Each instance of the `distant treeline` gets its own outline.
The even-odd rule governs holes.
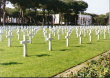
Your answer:
[[[19,18],[21,22],[16,24],[22,24],[43,25],[54,25],[52,15],[57,14],[58,14],[60,15],[59,20],[60,18],[59,22],[59,25],[62,25],[63,23],[63,22],[67,25],[69,24],[74,25],[78,25],[77,23],[78,19],[78,15],[81,11],[82,14],[86,14],[83,12],[88,8],[88,4],[87,3],[83,1],[63,0],[0,0],[0,18],[4,19],[3,20],[3,23],[0,19],[0,24],[10,24],[12,23],[7,23],[7,21],[6,21],[8,17]],[[98,25],[103,25],[108,24],[108,15],[104,15],[88,14],[91,15],[93,18],[93,24]],[[7,3],[11,3],[15,8],[11,9],[13,8],[6,8],[6,4],[9,4]]]

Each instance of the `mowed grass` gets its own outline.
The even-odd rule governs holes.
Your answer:
[[[73,32],[70,39],[70,43],[69,47],[66,47],[66,41],[64,37],[65,33],[63,36],[61,33],[61,37],[59,41],[57,38],[57,36],[54,37],[53,44],[53,51],[48,51],[48,40],[46,43],[44,39],[42,30],[40,30],[35,36],[33,39],[33,44],[28,44],[28,57],[23,57],[23,45],[20,44],[20,42],[22,39],[20,41],[18,40],[17,39],[17,35],[15,31],[14,30],[14,35],[13,40],[12,47],[8,47],[7,44],[7,38],[6,40],[5,35],[4,33],[4,38],[2,42],[0,42],[0,77],[50,77],[63,71],[69,68],[77,65],[85,61],[102,53],[110,49],[110,38],[108,34],[106,40],[103,39],[103,35],[102,33],[101,38],[98,42],[97,40],[97,37],[94,32],[93,37],[93,42],[91,43],[89,43],[89,37],[87,33],[87,36],[84,38],[83,36],[83,43],[81,46],[79,43],[79,38],[76,37],[76,34],[74,30]],[[22,38],[22,35],[21,36]]]

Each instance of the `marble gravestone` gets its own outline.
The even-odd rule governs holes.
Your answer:
[[[97,30],[97,40],[100,40],[100,30]]]
[[[92,41],[92,30],[90,28],[89,37],[91,43]]]
[[[70,35],[69,37],[69,33],[68,31],[66,37],[65,35],[66,41],[66,46],[69,47],[69,41]]]
[[[28,34],[30,42],[32,45],[32,40],[33,36],[34,36],[32,32],[29,32],[29,36]]]
[[[8,39],[8,47],[11,47],[12,45],[12,39],[13,35],[12,37],[12,31],[9,30],[8,35],[6,36]]]
[[[58,29],[57,33],[58,37],[58,40],[60,40],[60,29]]]
[[[80,29],[79,38],[79,43],[82,44],[82,31]]]
[[[20,39],[20,33],[21,33],[19,28],[17,32],[18,38],[19,41]]]
[[[52,34],[49,34],[49,38],[46,39],[49,41],[49,51],[52,51],[52,43],[53,37],[52,39]]]
[[[104,39],[106,39],[106,29],[104,29]]]
[[[0,30],[0,41],[4,40],[3,39],[3,32],[4,31]]]
[[[23,39],[25,40],[21,41],[20,40],[20,44],[23,44],[23,52],[24,52],[23,56],[26,57],[27,55],[27,43],[31,43],[31,41],[27,40],[27,36],[25,35],[23,35]]]

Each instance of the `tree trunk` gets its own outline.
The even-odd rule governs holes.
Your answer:
[[[59,13],[60,15],[59,25],[63,26],[62,25],[63,19],[63,14],[61,13]]]
[[[46,25],[45,24],[45,9],[43,9],[43,17],[42,26]]]
[[[21,18],[22,13],[21,15],[21,8],[20,10],[19,19],[19,23],[17,24],[21,24],[22,19]]]
[[[23,9],[20,9],[20,15],[21,23],[23,26],[24,22],[24,13]]]
[[[75,25],[78,25],[77,21],[78,19],[78,15],[76,13],[75,18]]]
[[[79,25],[78,24],[77,20],[78,22],[78,16],[79,12],[75,12],[75,25]]]
[[[37,9],[35,7],[35,24],[38,24],[37,13]]]
[[[47,19],[48,21],[47,20],[48,24],[49,26],[49,19],[50,11],[48,11],[48,17]]]
[[[59,13],[59,26],[61,23],[61,13]]]
[[[1,16],[2,12],[1,5],[2,5],[0,1],[0,25],[1,23]]]
[[[52,21],[52,26],[54,26],[56,17],[55,18],[55,14],[54,12],[54,17]]]
[[[22,24],[24,24],[24,11],[22,9]]]
[[[3,0],[3,27],[5,24],[5,17],[6,11],[5,10],[6,4],[6,0]]]

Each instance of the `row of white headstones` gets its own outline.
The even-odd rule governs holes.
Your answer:
[[[45,39],[45,41],[49,41],[49,51],[52,51],[52,40],[55,39],[51,37],[53,36],[51,35],[56,36],[56,33],[59,41],[60,39],[60,38],[61,32],[63,36],[66,33],[65,37],[66,41],[66,46],[69,47],[69,40],[73,31],[75,30],[77,38],[79,38],[79,44],[82,44],[82,39],[83,35],[85,37],[88,33],[89,35],[89,40],[91,44],[92,40],[92,35],[93,31],[95,31],[97,38],[97,40],[100,40],[100,35],[102,34],[104,35],[104,39],[106,39],[107,33],[110,37],[110,27],[108,26],[87,26],[89,27],[83,26],[84,27],[80,26],[61,26],[51,27],[47,28],[46,26],[44,27],[37,27],[35,26],[31,27],[33,26],[29,27],[31,26],[25,27],[15,26],[12,26],[8,27],[1,27],[0,30],[0,41],[4,40],[3,39],[3,34],[6,33],[6,37],[8,40],[8,47],[11,47],[12,45],[13,31],[17,30],[16,31],[18,38],[18,40],[21,40],[21,36],[19,35],[23,34],[23,41],[20,41],[20,44],[23,44],[23,55],[24,57],[27,56],[27,43],[31,43],[32,45],[32,40],[39,30],[43,30],[43,34]],[[27,40],[27,37],[29,37],[29,40]]]

